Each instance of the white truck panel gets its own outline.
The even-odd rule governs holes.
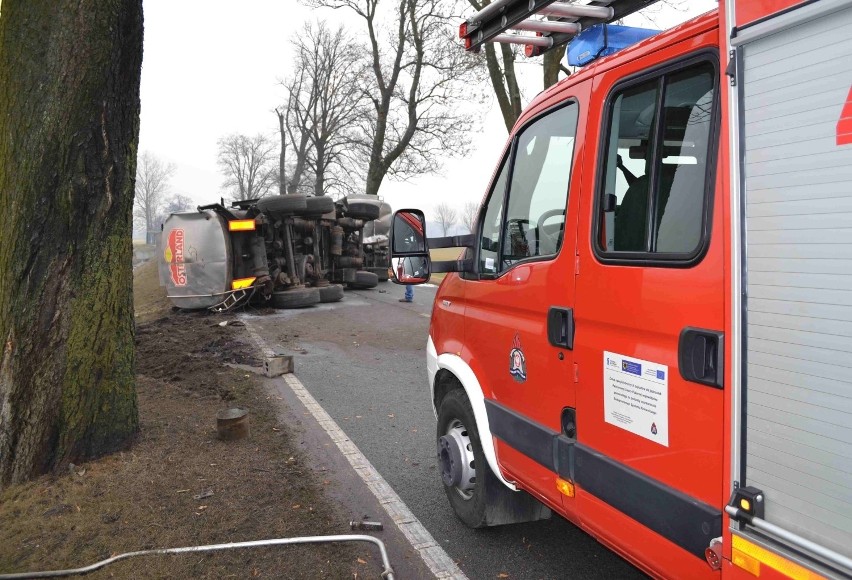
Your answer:
[[[745,484],[761,489],[766,497],[766,521],[848,557],[852,555],[852,299],[852,145],[836,144],[836,127],[852,84],[852,8],[847,8],[801,23],[769,36],[755,38],[742,46],[741,100],[744,196],[746,309],[744,314],[745,354]]]

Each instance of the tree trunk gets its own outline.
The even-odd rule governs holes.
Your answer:
[[[387,171],[382,171],[380,164],[370,164],[365,182],[365,194],[372,195],[377,195]]]
[[[558,82],[558,74],[562,69],[561,62],[566,50],[565,45],[549,51],[543,55],[543,80],[544,90],[550,87]]]
[[[139,92],[143,29],[141,0],[3,0],[0,27],[0,240],[0,486],[20,481],[73,461],[118,449],[137,431],[138,419],[134,379],[134,356],[131,255],[131,227],[140,109]]]
[[[314,195],[319,197],[325,195],[325,173],[326,169],[325,162],[325,150],[323,144],[317,140],[315,147],[316,157],[315,166],[315,170]]]
[[[284,122],[284,112],[279,112],[276,108],[276,113],[278,117],[279,123],[281,146],[279,160],[279,194],[283,196],[286,192],[285,161],[286,143],[286,136]]]

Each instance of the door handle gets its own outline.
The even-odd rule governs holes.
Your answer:
[[[573,350],[574,333],[574,320],[572,308],[550,307],[547,317],[547,327],[548,339],[551,345],[571,350]]]
[[[678,365],[680,374],[684,380],[717,388],[723,388],[724,372],[724,334],[721,332],[690,327],[686,327],[681,331],[678,350]]]

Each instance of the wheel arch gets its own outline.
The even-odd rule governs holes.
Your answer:
[[[461,357],[454,354],[446,353],[438,355],[430,336],[427,345],[427,367],[429,372],[430,386],[434,411],[436,416],[441,401],[447,393],[455,389],[462,389],[471,403],[483,452],[493,473],[505,486],[514,491],[518,489],[513,482],[508,481],[503,475],[498,465],[495,445],[491,432],[484,400],[484,394],[481,386],[474,372]]]

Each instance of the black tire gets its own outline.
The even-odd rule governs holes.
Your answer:
[[[375,274],[376,274],[379,282],[385,282],[389,280],[389,273],[387,267],[370,267],[366,270]]]
[[[530,521],[549,518],[551,511],[524,491],[512,491],[501,482],[492,471],[484,454],[472,407],[462,388],[450,390],[441,401],[438,413],[437,431],[439,471],[446,495],[458,518],[469,527],[474,528]],[[472,489],[462,490],[463,483],[459,480],[458,485],[448,485],[444,475],[446,457],[442,455],[441,438],[456,428],[469,440],[469,450],[473,455],[473,469],[475,473]]]
[[[261,212],[269,214],[288,215],[302,214],[307,208],[306,196],[301,194],[291,194],[287,195],[274,195],[262,198],[257,203],[257,207]]]
[[[316,218],[317,219],[321,218],[324,214],[334,211],[334,202],[330,197],[324,196],[310,196],[306,198],[306,207],[304,211],[297,214]]]
[[[475,483],[471,492],[464,492],[457,486],[448,485],[442,476],[444,490],[453,509],[459,519],[469,527],[478,528],[486,526],[487,504],[487,486],[503,485],[492,473],[483,452],[471,404],[461,388],[449,392],[441,402],[438,417],[436,440],[438,441],[449,432],[454,424],[459,423],[466,429],[465,434],[470,442],[474,458]],[[439,469],[443,472],[442,458],[439,452]]]
[[[323,303],[336,302],[342,300],[344,293],[344,289],[342,285],[334,284],[330,284],[330,285],[318,288],[320,296],[320,302]]]
[[[351,200],[347,199],[344,203],[344,208],[346,216],[356,219],[367,220],[374,220],[380,217],[380,204],[370,201]]]
[[[282,309],[290,309],[303,308],[314,305],[320,302],[320,293],[318,288],[306,288],[294,288],[284,291],[274,292],[272,296],[272,307]]]
[[[360,270],[355,273],[355,281],[348,283],[348,286],[353,289],[367,289],[376,287],[378,284],[378,277],[374,273],[367,271]]]
[[[339,268],[329,273],[329,280],[334,283],[340,283],[344,284],[350,282],[354,282],[356,278],[356,269],[352,268]]]

